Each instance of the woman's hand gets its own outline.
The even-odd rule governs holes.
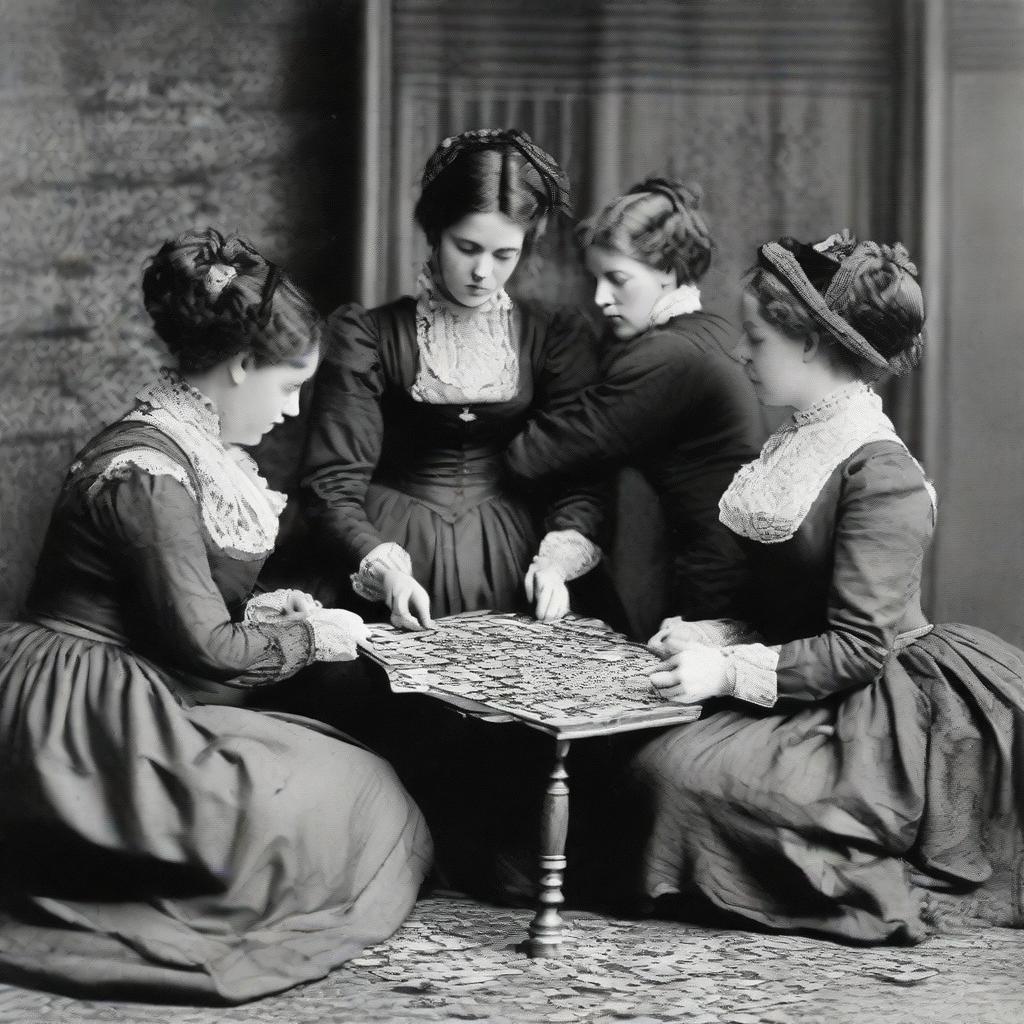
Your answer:
[[[706,635],[693,624],[676,616],[663,620],[658,630],[647,643],[648,648],[659,657],[666,658],[676,653],[709,645]]]
[[[534,614],[539,621],[550,622],[564,617],[570,610],[569,592],[564,578],[558,570],[535,561],[530,566],[525,576],[524,583],[527,598],[534,606]]]
[[[298,621],[305,619],[315,610],[322,607],[321,603],[302,591],[289,590],[280,612],[281,622]]]
[[[435,624],[430,615],[430,598],[424,588],[409,574],[396,569],[388,569],[383,572],[382,579],[385,600],[391,612],[391,623],[397,627],[412,631],[435,628]]]
[[[726,674],[726,659],[719,649],[705,646],[692,648],[673,654],[649,671],[652,685],[662,699],[682,704],[700,703],[711,698],[728,695],[732,690]]]

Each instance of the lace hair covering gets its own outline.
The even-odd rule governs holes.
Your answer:
[[[419,277],[416,313],[416,324],[419,365],[410,393],[415,400],[431,404],[456,404],[509,401],[518,392],[520,372],[518,348],[514,338],[512,301],[504,290],[500,290],[479,307],[463,308],[446,301],[440,292],[428,262]]]
[[[740,468],[720,500],[720,521],[736,534],[767,544],[787,541],[794,536],[830,476],[837,466],[867,443],[883,440],[892,441],[907,449],[883,411],[881,400],[867,385],[859,382],[839,389],[806,410],[795,413],[792,423],[785,424],[768,438],[758,458]],[[930,483],[925,480],[934,508],[936,494]]]
[[[89,490],[98,489],[104,481],[121,476],[133,466],[155,475],[168,475],[180,482],[197,502],[205,530],[213,544],[233,557],[250,561],[264,557],[273,549],[277,534],[279,516],[287,502],[285,496],[269,488],[249,455],[242,449],[221,442],[219,418],[214,404],[175,372],[165,368],[159,380],[143,388],[136,397],[136,406],[122,420],[154,426],[169,438],[186,454],[192,473],[168,456],[143,446],[116,454]]]

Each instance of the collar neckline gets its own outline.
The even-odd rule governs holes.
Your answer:
[[[881,409],[881,400],[868,385],[861,381],[855,381],[836,388],[804,410],[796,410],[793,415],[793,422],[797,427],[827,420],[837,415],[852,404],[864,398],[871,397]]]
[[[685,283],[659,297],[652,307],[649,316],[649,327],[661,326],[674,317],[685,315],[700,311],[702,307],[699,287],[691,283]]]
[[[495,311],[506,311],[512,307],[511,298],[504,289],[500,289],[478,306],[470,307],[460,304],[447,294],[434,263],[434,259],[430,257],[424,265],[417,280],[417,298],[433,311],[441,311],[457,319],[470,319],[487,316]]]
[[[186,381],[179,371],[164,366],[161,370],[158,380],[142,388],[137,396],[137,405],[163,408],[176,418],[198,430],[212,440],[221,443],[221,426],[218,412],[214,401]]]

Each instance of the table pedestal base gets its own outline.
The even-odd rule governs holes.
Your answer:
[[[564,901],[562,886],[567,862],[565,855],[569,813],[569,791],[565,761],[570,745],[570,740],[558,739],[555,743],[555,759],[550,773],[542,810],[540,841],[540,874],[537,912],[530,926],[526,949],[531,957],[552,957],[558,955],[562,943],[563,923],[559,910]]]

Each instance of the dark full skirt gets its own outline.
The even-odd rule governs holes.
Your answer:
[[[648,741],[632,759],[631,794],[647,846],[641,855],[641,894],[686,916],[690,913],[774,929],[813,932],[852,942],[916,942],[943,920],[1006,925],[1021,924],[1024,742],[1024,654],[983,630],[951,624],[938,627],[894,656],[879,681],[816,705],[781,704],[767,712],[730,705]]]
[[[0,628],[0,811],[5,882],[0,920],[0,976],[74,992],[217,1003],[238,1003],[317,978],[392,934],[409,913],[430,863],[432,843],[423,818],[387,763],[367,750],[317,726],[233,706],[181,706],[158,667],[115,644],[25,623]]]

